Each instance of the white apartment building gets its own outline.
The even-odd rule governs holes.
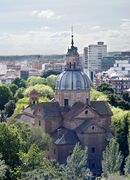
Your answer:
[[[84,59],[85,63],[84,68],[85,66],[85,72],[89,74],[89,76],[91,79],[92,80],[93,80],[95,73],[99,72],[100,70],[101,72],[101,62],[102,58],[106,56],[107,54],[107,45],[104,44],[104,42],[97,42],[97,44],[88,45],[90,46],[84,48]]]
[[[116,72],[121,73],[125,76],[130,76],[130,60],[116,60],[113,68]]]

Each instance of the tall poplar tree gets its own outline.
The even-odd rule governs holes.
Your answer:
[[[102,167],[103,173],[104,176],[108,176],[110,174],[116,173],[120,171],[121,164],[123,159],[123,155],[122,157],[120,150],[119,152],[119,145],[114,138],[112,138],[109,143],[104,152],[103,153]]]

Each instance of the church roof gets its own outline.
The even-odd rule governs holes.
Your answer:
[[[91,101],[90,103],[90,107],[92,107],[98,114],[103,115],[112,116],[112,112],[107,102],[105,101]]]
[[[35,123],[35,118],[33,116],[25,114],[19,114],[15,116],[15,119],[18,119],[22,121],[31,125],[34,125]]]
[[[42,102],[44,103],[39,103],[38,108],[39,106],[40,112],[38,113],[41,113],[45,118],[45,116],[48,117],[59,117],[60,118],[61,117],[61,113],[59,103],[57,102]]]
[[[78,136],[77,135],[75,131],[65,128],[61,127],[63,128],[59,128],[61,129],[61,133],[62,134],[58,135],[58,131],[57,129],[53,135],[54,141],[54,143],[57,145],[74,145],[78,142],[79,142]]]

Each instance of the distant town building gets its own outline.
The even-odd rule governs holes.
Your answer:
[[[20,73],[20,78],[23,78],[21,79],[27,80],[29,76],[29,71],[27,70],[21,70]]]
[[[89,46],[84,48],[84,52],[85,66],[85,71],[88,72],[89,75],[92,81],[94,78],[94,76],[96,73],[101,71],[101,62],[102,58],[106,56],[107,54],[107,45],[104,44],[104,42],[98,42],[97,44],[89,45]]]
[[[116,60],[121,60],[122,61],[126,60],[130,60],[130,56],[116,55],[112,56],[103,57],[103,59],[101,61],[101,69],[102,71],[106,71],[112,67],[113,67]]]
[[[124,92],[126,92],[130,87],[130,76],[129,78],[125,77],[120,78],[122,77],[120,77],[116,77],[118,78],[113,78],[112,80],[112,78],[107,82],[110,84],[111,84],[113,89],[115,93],[120,95],[121,94]]]
[[[113,89],[116,94],[121,95],[122,93],[127,91],[130,87],[130,76],[128,77],[126,77],[124,72],[123,71],[119,71],[113,68],[111,68],[107,71],[106,71],[96,74],[95,78],[94,85],[97,86],[104,82],[109,84],[111,85]]]
[[[130,76],[130,60],[126,60],[122,61],[121,60],[119,61],[115,61],[114,67],[113,68],[116,72],[121,73],[123,73],[125,77],[126,76]]]
[[[43,64],[42,65],[42,70],[45,71],[50,70],[54,70],[62,72],[64,70],[65,66],[65,64],[63,63],[45,63]]]

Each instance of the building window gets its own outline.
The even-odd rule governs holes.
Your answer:
[[[76,63],[74,61],[74,70],[76,67]]]
[[[95,164],[93,162],[92,164],[92,168],[95,168]]]
[[[92,147],[91,152],[94,153],[95,153],[95,147]]]
[[[125,67],[122,67],[122,71],[126,70],[125,69]]]
[[[88,97],[86,100],[86,104],[88,105],[89,101]]]
[[[66,108],[69,104],[69,100],[68,99],[64,99],[64,105]]]
[[[86,110],[85,112],[86,116],[88,114],[88,110]]]
[[[41,121],[39,119],[39,126],[41,126]]]
[[[96,127],[92,126],[92,130],[96,129],[94,128]]]
[[[77,81],[76,84],[77,89],[81,89],[81,81]]]
[[[54,154],[56,154],[56,150],[54,148]]]

